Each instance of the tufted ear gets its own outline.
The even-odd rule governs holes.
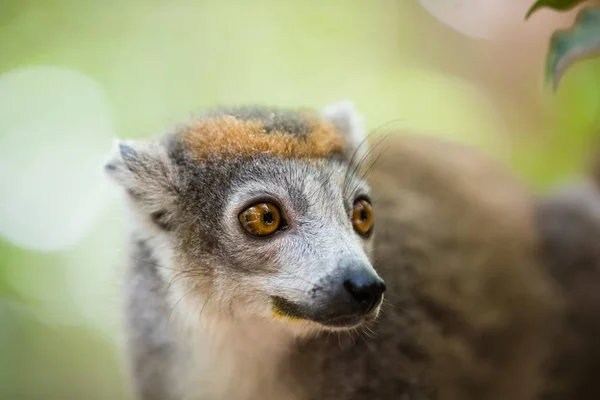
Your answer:
[[[352,157],[357,161],[362,159],[366,154],[368,150],[368,144],[366,141],[366,130],[363,117],[357,111],[353,102],[349,100],[345,100],[327,106],[320,112],[323,118],[333,123],[345,136],[349,150],[349,156]]]
[[[136,209],[162,229],[169,230],[172,212],[174,208],[178,190],[177,190],[175,169],[163,144],[153,142],[123,141],[115,140],[114,148],[104,167],[105,172],[120,186],[125,190]]]

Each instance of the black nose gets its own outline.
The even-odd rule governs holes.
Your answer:
[[[366,313],[370,311],[379,303],[386,288],[384,281],[378,276],[367,271],[355,271],[349,275],[343,284],[346,291],[350,294],[353,299],[357,301],[364,313]]]

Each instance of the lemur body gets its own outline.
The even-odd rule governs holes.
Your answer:
[[[595,398],[582,379],[589,372],[587,364],[563,385],[550,385],[568,373],[559,365],[574,352],[568,346],[557,353],[557,341],[569,335],[564,315],[576,297],[561,275],[575,259],[559,246],[566,240],[545,222],[566,207],[549,202],[539,209],[527,190],[491,161],[464,147],[422,137],[391,138],[372,150],[378,161],[362,169],[364,130],[354,108],[343,102],[319,113],[244,108],[214,111],[178,128],[154,143],[123,143],[105,168],[126,190],[131,212],[131,263],[126,284],[126,311],[133,384],[138,399],[239,399],[243,400],[376,399],[524,399]],[[576,327],[579,362],[593,349],[593,335]],[[587,259],[589,269],[598,270],[599,257]],[[545,250],[540,244],[552,241],[557,254]],[[595,300],[580,300],[594,313]],[[579,324],[593,328],[583,317]],[[371,203],[376,214],[374,230]],[[362,174],[368,172],[369,188]],[[589,252],[598,251],[590,242]]]

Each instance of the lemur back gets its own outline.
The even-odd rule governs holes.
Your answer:
[[[575,307],[595,304],[558,272],[577,260],[563,235],[547,225],[564,208],[542,205],[498,164],[469,148],[431,138],[400,135],[366,145],[364,126],[350,103],[339,103],[319,112],[253,108],[222,109],[204,114],[149,143],[121,143],[105,168],[125,190],[131,217],[131,260],[127,275],[126,310],[133,387],[138,399],[324,399],[419,399],[460,400],[569,398],[591,399],[593,385],[585,378],[597,361],[589,355],[598,350],[588,334],[564,322]],[[560,369],[561,360],[584,360],[591,360],[558,389],[554,383],[568,374]],[[576,351],[564,344],[569,331],[580,339]],[[597,268],[600,255],[593,250],[587,262]],[[570,235],[569,239],[581,243],[583,238]],[[579,317],[584,326],[589,315]],[[599,220],[590,230],[600,229]],[[576,227],[567,217],[563,222]]]

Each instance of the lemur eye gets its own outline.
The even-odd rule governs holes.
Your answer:
[[[281,223],[281,213],[278,207],[272,203],[264,202],[262,203],[258,203],[248,208],[240,214],[239,219],[242,226],[246,231],[252,235],[262,237],[270,235],[277,231],[280,227]]]
[[[353,208],[352,219],[353,226],[356,232],[363,236],[367,236],[371,233],[374,223],[374,217],[372,207],[370,203],[365,199],[359,199],[355,201]]]

